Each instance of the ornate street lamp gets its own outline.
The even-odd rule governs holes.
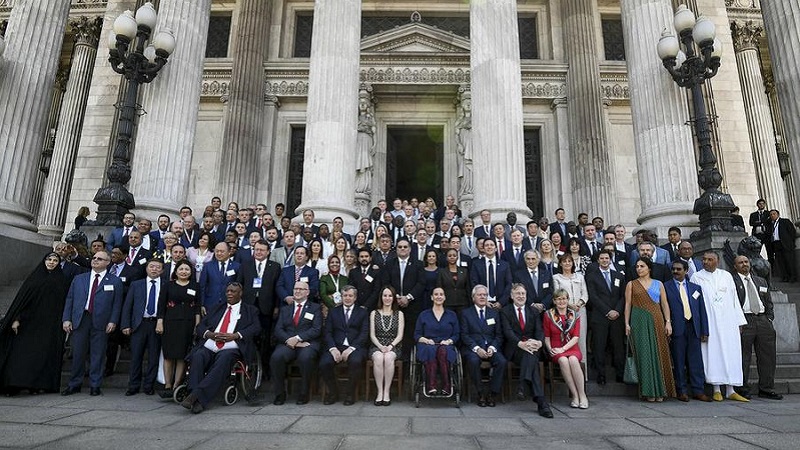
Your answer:
[[[699,164],[698,183],[704,193],[695,201],[693,212],[699,215],[701,233],[713,231],[732,231],[730,214],[735,205],[730,195],[721,191],[722,176],[717,167],[717,159],[713,152],[710,127],[711,120],[707,114],[702,88],[705,81],[715,76],[720,66],[722,45],[715,36],[715,26],[711,20],[702,16],[696,18],[694,13],[684,5],[680,5],[675,12],[674,27],[678,33],[679,39],[669,28],[665,29],[657,46],[658,55],[667,70],[677,84],[691,92],[694,117],[693,122],[699,146]]]
[[[152,4],[148,1],[137,10],[135,17],[131,11],[126,11],[115,20],[112,31],[108,36],[109,60],[114,71],[124,76],[128,83],[123,102],[116,106],[120,111],[117,127],[118,136],[112,158],[112,163],[106,171],[110,184],[99,189],[94,199],[98,206],[96,224],[120,226],[122,216],[136,205],[133,196],[124,186],[131,179],[130,148],[136,116],[141,107],[136,102],[140,84],[152,82],[159,71],[166,63],[176,44],[175,39],[171,31],[167,29],[162,30],[150,42],[150,37],[157,20],[157,14]]]

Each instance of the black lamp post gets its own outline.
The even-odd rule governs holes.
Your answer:
[[[128,83],[123,102],[117,106],[120,111],[117,127],[118,136],[112,158],[112,163],[106,171],[110,184],[99,189],[94,199],[98,206],[96,224],[120,226],[122,216],[135,206],[134,196],[124,186],[131,179],[130,149],[137,111],[141,108],[136,102],[140,85],[153,81],[160,69],[167,63],[167,59],[176,47],[175,39],[171,31],[166,29],[161,31],[149,42],[152,31],[156,24],[157,14],[152,4],[148,1],[137,10],[135,17],[131,11],[126,11],[115,20],[113,30],[108,39],[109,53],[109,60],[114,71],[124,76]]]
[[[696,19],[693,12],[684,5],[680,5],[675,12],[674,27],[678,32],[680,40],[669,29],[665,29],[657,47],[658,55],[678,86],[691,90],[694,117],[693,122],[699,146],[699,164],[698,183],[704,193],[695,201],[693,212],[699,215],[701,233],[716,231],[733,231],[730,218],[731,211],[735,206],[730,195],[721,191],[722,176],[717,167],[717,159],[713,152],[710,127],[711,121],[707,114],[702,88],[706,80],[715,76],[720,66],[722,45],[715,37],[715,26],[711,20],[702,16]]]

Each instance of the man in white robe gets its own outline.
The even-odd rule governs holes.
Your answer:
[[[731,274],[724,270],[718,269],[719,257],[714,252],[706,252],[702,258],[703,270],[697,272],[691,277],[691,281],[701,286],[709,323],[709,335],[706,342],[701,343],[706,382],[712,385],[714,390],[712,398],[716,401],[722,401],[721,385],[726,385],[726,397],[732,400],[748,402],[748,400],[734,391],[734,386],[742,386],[743,380],[740,327],[746,325],[747,321],[739,304],[735,285]]]

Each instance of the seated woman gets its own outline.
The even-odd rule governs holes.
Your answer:
[[[458,319],[455,313],[444,308],[445,296],[443,288],[438,287],[433,290],[431,297],[434,307],[422,312],[417,319],[414,338],[417,343],[417,359],[424,365],[427,381],[426,392],[430,395],[438,394],[445,395],[452,395],[452,385],[449,374],[449,364],[455,363],[457,356],[456,344],[460,334]]]
[[[382,289],[380,296],[380,301],[370,317],[370,339],[372,344],[369,350],[373,364],[374,377],[377,389],[377,393],[374,406],[387,406],[391,405],[390,391],[395,369],[394,363],[397,358],[401,356],[401,344],[403,339],[404,321],[403,312],[399,311],[396,292],[390,285]]]
[[[588,409],[588,399],[585,392],[584,375],[580,363],[582,356],[579,344],[581,319],[576,312],[569,308],[569,293],[563,289],[557,289],[554,293],[554,306],[545,312],[543,322],[545,345],[553,362],[558,363],[560,370],[569,390],[572,399],[570,406],[574,408]]]

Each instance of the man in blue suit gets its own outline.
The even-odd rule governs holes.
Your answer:
[[[306,265],[308,259],[306,247],[298,246],[294,252],[294,264],[283,268],[276,287],[276,291],[278,298],[278,302],[283,301],[282,307],[294,303],[293,294],[294,285],[298,282],[308,283],[310,291],[307,296],[313,301],[317,300],[319,292],[319,274],[318,270]]]
[[[511,246],[507,248],[507,251],[501,257],[508,263],[512,273],[525,267],[524,253],[527,250],[523,242],[523,232],[515,228],[511,233]]]
[[[335,371],[336,364],[346,364],[348,369],[348,381],[343,405],[348,406],[353,405],[356,386],[360,385],[364,372],[364,363],[367,357],[369,340],[369,311],[363,307],[355,305],[357,296],[357,292],[354,286],[349,285],[342,288],[341,294],[342,304],[330,310],[325,321],[324,332],[324,344],[328,351],[322,353],[319,363],[319,367],[322,378],[329,391],[322,402],[326,405],[335,404],[338,400],[339,394],[338,383]]]
[[[261,331],[257,307],[241,302],[242,294],[242,286],[234,281],[225,288],[226,303],[217,305],[204,318],[197,327],[195,335],[202,340],[193,350],[189,356],[191,370],[188,376],[188,386],[190,393],[181,404],[195,414],[202,412],[214,396],[219,392],[231,373],[233,366],[237,360],[242,359],[248,364],[255,361],[255,339]]]
[[[85,369],[86,352],[90,353],[90,395],[94,396],[101,395],[100,387],[103,375],[103,359],[106,349],[108,334],[114,331],[119,321],[123,300],[123,286],[120,280],[106,271],[111,259],[107,251],[99,251],[91,259],[92,271],[75,276],[69,289],[62,317],[64,331],[72,334],[73,359],[71,369],[71,377],[67,386],[62,392],[64,396],[80,392]]]
[[[200,296],[203,300],[203,307],[206,311],[210,311],[220,304],[225,303],[225,290],[228,285],[236,280],[240,269],[240,263],[233,261],[230,257],[230,245],[226,242],[221,242],[216,245],[214,249],[214,259],[209,263],[205,265],[200,278]]]
[[[127,237],[130,232],[137,229],[134,225],[135,219],[135,215],[129,212],[124,215],[122,221],[124,226],[113,229],[106,244],[106,248],[109,252],[115,246],[125,246],[127,243]]]
[[[553,281],[552,276],[548,270],[543,270],[540,264],[540,254],[535,250],[530,250],[524,253],[525,267],[515,272],[512,277],[514,282],[523,284],[525,286],[527,295],[527,304],[532,307],[540,313],[552,306],[553,296]]]
[[[478,407],[492,407],[496,405],[495,398],[500,395],[507,361],[501,352],[502,347],[503,331],[501,326],[500,313],[496,310],[487,307],[488,293],[488,287],[481,285],[476,285],[472,290],[472,296],[474,307],[462,309],[460,324],[462,347],[462,356],[467,365],[467,371],[475,391],[479,394]],[[482,388],[480,366],[483,361],[489,361],[493,367],[488,392]]]
[[[130,337],[131,359],[129,382],[125,396],[137,395],[141,386],[146,395],[152,395],[157,374],[161,344],[160,337],[155,331],[157,319],[156,315],[158,298],[162,288],[162,282],[161,275],[164,264],[160,259],[150,259],[146,267],[146,278],[134,281],[129,288],[122,310],[122,315],[120,325],[123,334]],[[146,350],[148,355],[147,366],[147,371],[142,382],[142,365]]]
[[[671,354],[673,363],[673,369],[678,401],[689,402],[686,373],[688,368],[689,382],[693,398],[706,402],[713,401],[704,392],[705,375],[700,343],[707,340],[709,333],[708,319],[700,286],[690,282],[686,276],[688,265],[684,260],[677,260],[672,263],[673,279],[664,283],[666,295],[669,304],[672,326],[672,335],[670,343]]]
[[[506,261],[501,260],[496,253],[497,248],[495,242],[490,239],[483,240],[484,257],[478,260],[473,262],[470,271],[470,281],[473,286],[480,284],[488,287],[489,298],[488,296],[489,307],[495,309],[500,309],[508,303],[509,299],[512,280],[512,276],[511,271]]]

